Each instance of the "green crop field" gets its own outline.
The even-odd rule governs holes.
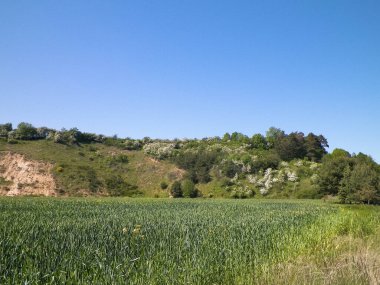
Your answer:
[[[258,284],[275,282],[278,272],[273,271],[273,266],[293,260],[298,256],[331,252],[330,242],[339,235],[353,233],[358,235],[367,234],[379,220],[379,215],[372,211],[366,217],[367,225],[352,217],[358,217],[359,211],[326,203],[309,201],[199,200],[95,198],[66,198],[62,199],[42,198],[0,198],[0,284]]]

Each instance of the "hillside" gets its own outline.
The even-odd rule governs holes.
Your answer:
[[[10,144],[4,141],[0,141],[0,174],[3,178],[0,185],[2,194],[15,195],[31,194],[38,195],[72,195],[76,196],[89,195],[134,196],[161,197],[168,197],[167,191],[160,189],[160,183],[165,180],[169,183],[182,177],[184,172],[169,162],[156,161],[147,156],[141,151],[127,151],[101,144],[73,145],[64,145],[45,140],[37,140],[35,141],[21,141],[16,144]],[[47,171],[55,181],[50,184],[53,189],[44,193],[43,188],[39,183],[40,177],[34,177],[34,181],[30,181],[31,173],[32,172]],[[21,171],[24,164],[30,164],[26,172]],[[4,175],[9,172],[13,173],[13,180],[10,175]],[[41,169],[41,165],[46,165],[45,169]],[[18,192],[12,190],[18,186]],[[6,192],[6,188],[11,189]]]
[[[277,128],[270,128],[266,135],[256,134],[250,137],[240,133],[225,134],[222,138],[218,137],[200,139],[164,140],[147,138],[139,139],[108,137],[96,134],[80,132],[77,128],[59,131],[47,128],[37,128],[27,123],[21,123],[15,130],[10,123],[0,125],[0,192],[4,195],[22,195],[27,194],[40,195],[75,196],[98,195],[103,196],[189,197],[260,198],[312,198],[335,197],[343,203],[378,203],[380,199],[380,166],[369,156],[361,153],[353,155],[342,149],[336,149],[329,153],[327,139],[320,135],[293,132],[288,134]]]

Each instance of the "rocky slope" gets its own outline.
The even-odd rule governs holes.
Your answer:
[[[56,183],[52,174],[51,173],[53,166],[49,163],[27,159],[22,155],[10,152],[0,153],[0,175],[3,183],[0,184],[0,194],[9,196],[24,195],[32,195],[55,196]]]

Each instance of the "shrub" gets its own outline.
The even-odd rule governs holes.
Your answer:
[[[16,140],[12,139],[8,139],[7,143],[8,142],[10,144],[16,144],[19,142]]]
[[[254,191],[250,189],[250,191],[249,189],[246,193],[246,196],[249,198],[253,197],[255,194],[255,192]]]
[[[195,185],[190,179],[186,179],[182,181],[181,186],[181,187],[183,194],[184,197],[193,198],[197,197],[197,188],[196,190]]]
[[[240,174],[241,172],[241,167],[233,162],[234,161],[229,160],[225,162],[222,167],[222,172],[225,176],[229,178],[233,178],[236,174],[236,173]]]
[[[172,156],[176,148],[176,144],[172,143],[153,142],[155,143],[151,143],[144,145],[143,149],[145,153],[157,159],[164,159],[168,158]]]
[[[120,163],[121,164],[128,163],[129,161],[128,156],[125,154],[117,154],[119,155],[112,156],[110,159],[110,164],[112,165]]]
[[[160,184],[160,188],[163,190],[166,190],[168,188],[168,184],[164,181],[163,180]]]
[[[113,175],[105,180],[105,183],[108,191],[111,196],[131,196],[136,195],[141,193],[137,190],[139,188],[135,185],[132,185],[127,182],[119,175]]]
[[[0,124],[0,137],[8,138],[6,137],[8,137],[8,133],[12,131],[13,127],[12,129],[12,125],[11,123],[8,123],[4,124]]]
[[[77,128],[73,128],[69,130],[63,129],[60,131],[55,133],[53,139],[55,143],[68,144],[77,144],[78,142],[78,138],[79,138],[81,134]]]
[[[183,191],[182,193],[181,183],[179,181],[175,181],[172,185],[170,192],[171,196],[174,198],[184,197],[183,196]]]
[[[64,169],[62,166],[58,166],[56,169],[56,172],[61,173],[65,170]]]
[[[219,153],[216,151],[203,151],[201,150],[196,152],[184,152],[179,154],[174,160],[174,161],[179,167],[188,171],[188,177],[195,183],[201,182],[202,183],[207,183],[211,181],[211,177],[209,173],[211,169],[217,162],[219,158]]]
[[[123,147],[127,150],[141,150],[143,146],[143,145],[139,140],[135,140],[127,139],[124,143],[125,147]]]
[[[114,138],[105,138],[104,140],[104,144],[108,146],[112,146],[122,149],[126,149],[126,147],[124,143],[124,140],[120,139],[116,137],[112,137]]]
[[[23,122],[18,125],[17,129],[14,133],[14,137],[15,139],[26,140],[32,140],[37,138],[37,130],[34,126],[29,123],[28,123]]]

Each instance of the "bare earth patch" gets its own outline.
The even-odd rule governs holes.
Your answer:
[[[0,176],[6,181],[5,185],[0,185],[0,195],[12,196],[23,195],[31,195],[56,196],[56,184],[53,176],[51,172],[54,165],[44,162],[28,160],[22,155],[8,152],[0,154]]]

